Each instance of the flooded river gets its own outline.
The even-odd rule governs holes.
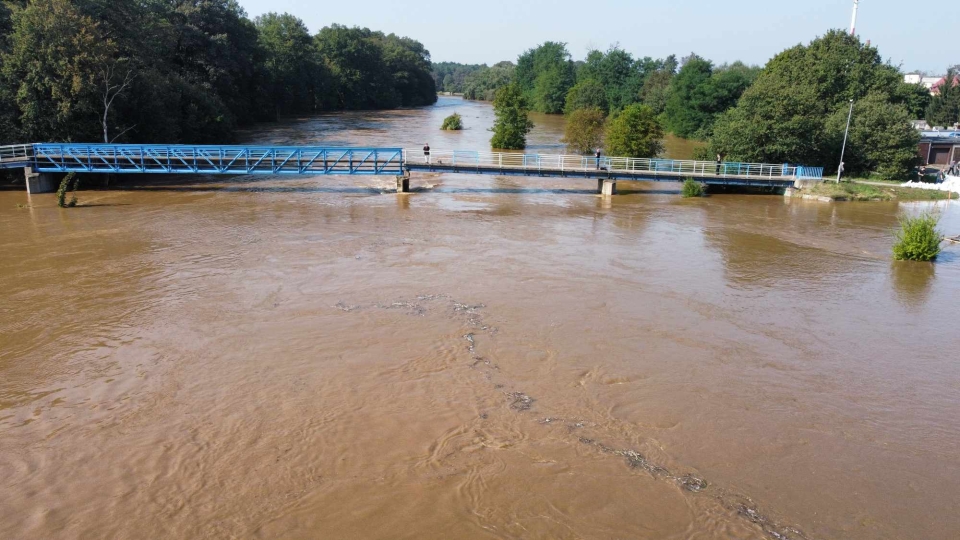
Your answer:
[[[637,192],[603,200],[590,180],[414,174],[414,194],[389,193],[393,178],[142,178],[115,189],[80,192],[81,208],[58,210],[53,195],[0,192],[0,539],[337,538],[955,539],[960,529],[960,250],[950,246],[936,265],[892,263],[889,251],[898,212],[924,208],[893,203],[824,204],[763,195],[681,200],[675,184],[637,184]],[[446,98],[432,109],[335,115],[291,121],[243,134],[259,142],[486,148],[492,116],[489,106]],[[561,126],[556,118],[534,118],[533,149],[558,149]],[[939,203],[944,232],[960,235],[960,205]],[[440,121],[455,109],[464,115],[467,131],[441,134]]]

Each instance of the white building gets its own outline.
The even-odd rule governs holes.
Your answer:
[[[904,76],[904,82],[911,84],[921,84],[927,89],[932,91],[933,87],[945,79],[945,76],[924,77],[918,73],[909,73]]]

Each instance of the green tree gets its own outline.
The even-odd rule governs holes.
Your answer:
[[[515,65],[511,62],[500,62],[489,68],[483,68],[465,76],[463,87],[464,97],[467,99],[489,101],[493,100],[497,90],[512,83],[514,79]]]
[[[873,91],[893,105],[899,104],[896,91],[903,78],[897,69],[883,62],[877,50],[842,31],[832,31],[806,45],[798,45],[779,54],[770,61],[750,88],[744,92],[736,107],[721,115],[714,126],[712,149],[734,160],[775,163],[797,163],[837,167],[842,139],[838,141],[828,123],[832,117],[848,110],[850,98],[860,102]],[[869,172],[856,167],[873,162],[866,158],[860,159],[854,154],[865,150],[851,147],[847,152],[855,152],[846,161],[848,174]],[[884,123],[891,126],[901,120],[902,107],[873,108],[877,113],[892,115]],[[875,166],[897,171],[901,166],[894,162],[880,162]],[[904,137],[901,142],[905,151],[909,141]]]
[[[570,89],[566,97],[565,112],[569,114],[581,109],[599,109],[605,113],[609,111],[606,91],[601,83],[593,79],[584,79],[579,82]]]
[[[949,69],[944,81],[937,89],[937,93],[932,99],[926,112],[926,121],[932,125],[948,127],[960,121],[960,77],[956,68]]]
[[[646,104],[657,114],[664,112],[670,93],[671,84],[675,76],[678,63],[675,56],[671,55],[666,59],[660,62],[653,72],[646,76],[643,83],[640,94],[642,103]]]
[[[282,113],[312,111],[316,105],[316,78],[319,73],[318,56],[313,40],[306,26],[300,19],[289,14],[279,14],[271,12],[256,18],[255,23],[259,36],[258,40],[264,55],[264,66],[269,80],[270,96],[278,116]]]
[[[847,147],[844,157],[846,171],[875,171],[885,178],[906,180],[919,163],[917,148],[920,136],[910,123],[911,118],[905,105],[893,103],[882,93],[874,92],[855,103]],[[841,107],[827,120],[826,129],[833,146],[839,148],[842,144],[849,109]]]
[[[528,119],[529,105],[518,84],[510,84],[498,90],[493,103],[496,117],[492,130],[494,134],[491,142],[492,148],[515,150],[525,149],[526,144],[526,136],[533,127],[533,123]]]
[[[709,82],[713,74],[713,68],[712,63],[695,55],[686,62],[672,82],[671,91],[665,107],[665,127],[672,132],[681,137],[690,138],[711,122],[712,117],[710,89]]]
[[[566,43],[546,42],[523,53],[518,59],[515,75],[515,79],[527,100],[536,111],[552,114],[561,113],[564,109],[566,94],[575,82],[575,67],[566,48]]]
[[[598,108],[585,108],[576,110],[568,115],[565,131],[565,135],[562,142],[578,154],[591,154],[594,149],[602,147],[603,143],[606,114]]]
[[[11,52],[3,58],[4,79],[17,85],[13,90],[17,107],[21,134],[29,140],[40,140],[46,138],[65,140],[96,140],[101,135],[98,108],[98,74],[104,61],[116,55],[116,44],[104,35],[99,24],[84,14],[69,0],[36,0],[15,14]]]
[[[640,104],[635,104],[627,107],[613,118],[608,127],[606,137],[606,149],[608,154],[616,156],[642,158],[650,158],[655,157],[663,151],[663,129],[653,110],[648,106]]]

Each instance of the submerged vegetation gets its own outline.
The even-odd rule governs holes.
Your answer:
[[[687,178],[684,182],[681,189],[681,196],[684,198],[703,197],[706,193],[706,185],[691,178]]]
[[[463,129],[462,117],[457,112],[445,118],[441,126],[441,130],[450,131],[458,131]]]
[[[62,208],[68,208],[75,207],[79,201],[76,196],[76,192],[79,187],[79,176],[75,173],[68,173],[62,180],[56,193],[58,206]],[[74,194],[69,201],[66,198],[68,192],[72,192]]]
[[[533,123],[529,119],[529,105],[518,85],[512,84],[498,90],[493,104],[496,118],[492,130],[494,134],[491,140],[492,147],[497,149],[520,150],[526,148],[526,136],[533,127]]]
[[[895,260],[924,261],[934,261],[941,252],[940,246],[945,237],[936,229],[939,221],[938,216],[930,213],[925,213],[915,217],[905,216],[900,217],[900,229],[896,236],[897,241],[893,247]]]

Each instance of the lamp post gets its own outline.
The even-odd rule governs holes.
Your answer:
[[[838,185],[840,182],[844,167],[844,161],[845,148],[848,137],[852,116],[854,100],[850,98],[850,105],[847,123],[842,147],[841,152],[840,161],[840,165],[838,169],[837,180]]]

